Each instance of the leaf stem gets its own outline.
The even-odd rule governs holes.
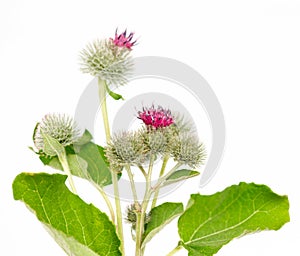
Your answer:
[[[163,175],[168,161],[170,156],[169,155],[165,155],[164,159],[163,160],[162,166],[160,172],[159,177],[160,179]],[[156,205],[159,193],[159,187],[155,192],[152,203],[151,208],[152,210]]]
[[[124,254],[125,256],[123,229],[122,216],[120,198],[119,194],[118,181],[117,173],[113,170],[111,170],[112,180],[114,191],[115,202],[117,221],[117,232],[119,237],[121,241],[121,245],[120,248],[123,256]],[[106,92],[107,94],[106,85],[106,81],[102,80],[98,77],[99,100],[100,100],[101,109],[103,120],[105,130],[106,138],[107,143],[109,143],[111,139],[110,132],[108,116],[106,100]]]
[[[70,183],[71,190],[74,194],[78,194],[77,193],[72,176],[71,172],[67,159],[67,157],[65,149],[61,152],[58,152],[58,158],[63,168],[63,169],[66,173],[68,177],[69,185]]]
[[[111,202],[108,197],[104,190],[103,189],[103,188],[97,185],[95,185],[95,186],[100,193],[104,200],[109,210],[111,217],[112,222],[115,224],[115,215],[114,210],[112,206]]]
[[[182,247],[183,246],[179,245],[176,247],[165,256],[172,256],[173,255],[182,249]]]

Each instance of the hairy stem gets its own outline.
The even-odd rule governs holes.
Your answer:
[[[142,252],[141,248],[143,229],[141,225],[142,225],[142,213],[141,211],[137,211],[136,214],[136,241],[135,256],[142,256]]]
[[[119,194],[118,181],[117,173],[113,170],[111,170],[112,180],[114,191],[115,202],[117,221],[117,232],[119,237],[121,241],[121,249],[122,255],[125,255],[123,229],[122,216],[120,198]],[[107,92],[106,87],[106,83],[105,81],[98,78],[98,82],[99,96],[102,114],[105,131],[107,144],[108,143],[109,143],[111,139],[110,132],[108,116],[106,100],[106,96]]]
[[[143,256],[144,250],[142,247],[142,238],[144,231],[144,223],[146,215],[146,213],[148,205],[151,195],[151,180],[155,156],[151,156],[148,171],[146,178],[146,184],[145,193],[141,207],[141,211],[137,213],[137,217],[136,236],[136,255],[134,256]]]
[[[164,174],[165,169],[168,161],[169,159],[169,155],[166,155],[163,160],[162,166],[160,171],[159,178],[161,178]],[[151,208],[152,210],[156,205],[159,193],[159,187],[155,192],[152,203]]]
[[[138,199],[135,185],[133,175],[131,169],[129,165],[128,164],[125,168],[127,172],[130,182],[132,192],[136,208],[137,206],[138,208],[139,202],[138,204]]]
[[[110,132],[110,128],[109,124],[107,107],[106,100],[106,93],[107,95],[106,87],[106,83],[105,81],[98,78],[98,82],[99,96],[101,109],[103,120],[105,132],[106,138],[107,143],[110,142],[111,137]]]
[[[63,151],[58,154],[58,158],[63,168],[63,169],[66,173],[68,177],[69,185],[70,183],[71,190],[74,194],[78,194],[77,193],[73,180],[70,168],[67,160],[67,156],[65,150],[65,148]]]
[[[147,178],[147,174],[143,167],[144,166],[138,165],[138,167],[141,171],[145,178]]]

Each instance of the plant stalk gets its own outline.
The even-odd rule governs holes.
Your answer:
[[[115,215],[113,207],[110,200],[109,199],[107,195],[103,189],[103,188],[97,185],[95,185],[95,186],[100,193],[104,200],[109,210],[111,218],[111,220],[115,225]]]
[[[165,169],[168,161],[169,159],[169,155],[166,155],[163,160],[162,166],[160,171],[159,178],[161,178],[164,174]],[[152,210],[156,205],[159,193],[159,187],[155,192],[152,203],[151,208]]]
[[[147,178],[147,175],[143,167],[144,166],[138,165],[138,167],[141,171],[145,178]]]
[[[129,165],[128,165],[125,167],[129,178],[132,192],[136,208],[136,210],[138,206],[139,206],[137,194],[135,185],[133,175],[131,169]]]
[[[125,255],[123,229],[122,216],[120,198],[119,194],[118,181],[117,173],[113,170],[111,170],[113,188],[114,188],[115,205],[116,209],[117,223],[117,232],[119,237],[121,241],[121,249],[122,255]],[[108,116],[106,100],[106,96],[107,92],[106,87],[106,83],[105,81],[98,78],[99,99],[100,101],[101,109],[103,120],[105,130],[106,138],[107,143],[109,143],[111,139],[109,123]]]
[[[150,161],[148,171],[146,178],[146,184],[145,193],[141,207],[141,211],[136,213],[137,218],[136,233],[136,255],[134,256],[143,256],[144,250],[142,247],[142,238],[144,231],[144,223],[146,215],[146,213],[148,205],[151,195],[151,180],[155,156],[151,155],[153,156],[150,156]]]

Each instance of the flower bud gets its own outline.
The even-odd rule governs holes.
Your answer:
[[[111,165],[112,166],[120,166],[124,167],[126,165],[142,165],[144,161],[145,161],[147,157],[146,150],[144,146],[142,138],[138,132],[124,132],[115,135],[106,147],[105,152],[107,158]]]
[[[43,134],[46,134],[57,140],[60,144],[64,146],[64,147],[72,144],[78,140],[80,135],[80,132],[72,118],[64,114],[46,114],[42,120],[36,127],[33,137],[34,143],[37,149],[43,151],[44,147],[44,143]]]
[[[176,161],[189,166],[192,168],[194,168],[198,167],[203,164],[203,162],[205,158],[205,151],[204,146],[203,144],[199,142],[197,137],[189,134],[184,134],[184,133],[177,136],[175,137],[170,150],[173,157],[175,161]]]
[[[81,63],[81,71],[84,73],[88,73],[105,81],[109,84],[122,85],[127,82],[127,78],[130,74],[132,70],[133,65],[133,61],[130,55],[131,49],[135,42],[131,42],[134,33],[130,33],[128,37],[126,35],[126,31],[118,36],[117,31],[114,39],[95,40],[93,43],[87,45],[85,49],[82,50],[80,54]]]
[[[150,129],[144,129],[142,133],[141,133],[143,138],[143,142],[145,145],[146,150],[152,155],[162,154],[166,153],[168,146],[168,139],[165,132],[165,131],[163,128],[157,129],[148,128]]]

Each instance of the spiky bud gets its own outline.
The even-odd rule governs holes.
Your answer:
[[[205,153],[204,144],[200,143],[197,137],[189,134],[188,133],[182,134],[177,135],[179,136],[174,137],[174,141],[172,142],[170,150],[173,157],[175,161],[185,164],[193,168],[200,167],[198,166],[202,165],[205,158]]]
[[[136,214],[140,211],[141,207],[140,203],[139,205],[132,204],[128,206],[127,205],[126,216],[125,220],[132,225],[132,229],[135,230],[136,228],[136,223],[137,219]],[[149,222],[151,217],[149,216],[151,215],[146,213],[144,219],[144,224],[150,223]]]
[[[33,137],[34,143],[37,149],[43,151],[44,147],[44,143],[43,134],[46,134],[57,140],[61,145],[66,146],[70,145],[77,141],[80,135],[80,131],[77,127],[73,119],[65,114],[58,114],[52,113],[54,114],[49,114],[45,115],[41,122],[37,124]]]
[[[141,133],[141,134],[143,138],[143,142],[145,145],[146,150],[152,155],[162,154],[166,153],[166,152],[168,148],[168,139],[166,129],[162,128],[156,129],[150,128],[148,129],[143,129]]]
[[[105,81],[109,84],[122,85],[126,83],[129,75],[132,71],[133,61],[130,55],[131,50],[127,47],[121,47],[115,43],[115,40],[109,39],[105,39],[103,40],[96,40],[92,43],[87,45],[85,49],[82,50],[80,54],[81,63],[81,71],[84,73],[88,73]]]
[[[127,165],[142,165],[147,158],[146,151],[144,146],[142,137],[141,137],[139,132],[123,132],[113,136],[112,140],[109,143],[105,149],[105,153],[108,160],[111,166],[115,166],[115,167],[119,166],[123,167]]]

